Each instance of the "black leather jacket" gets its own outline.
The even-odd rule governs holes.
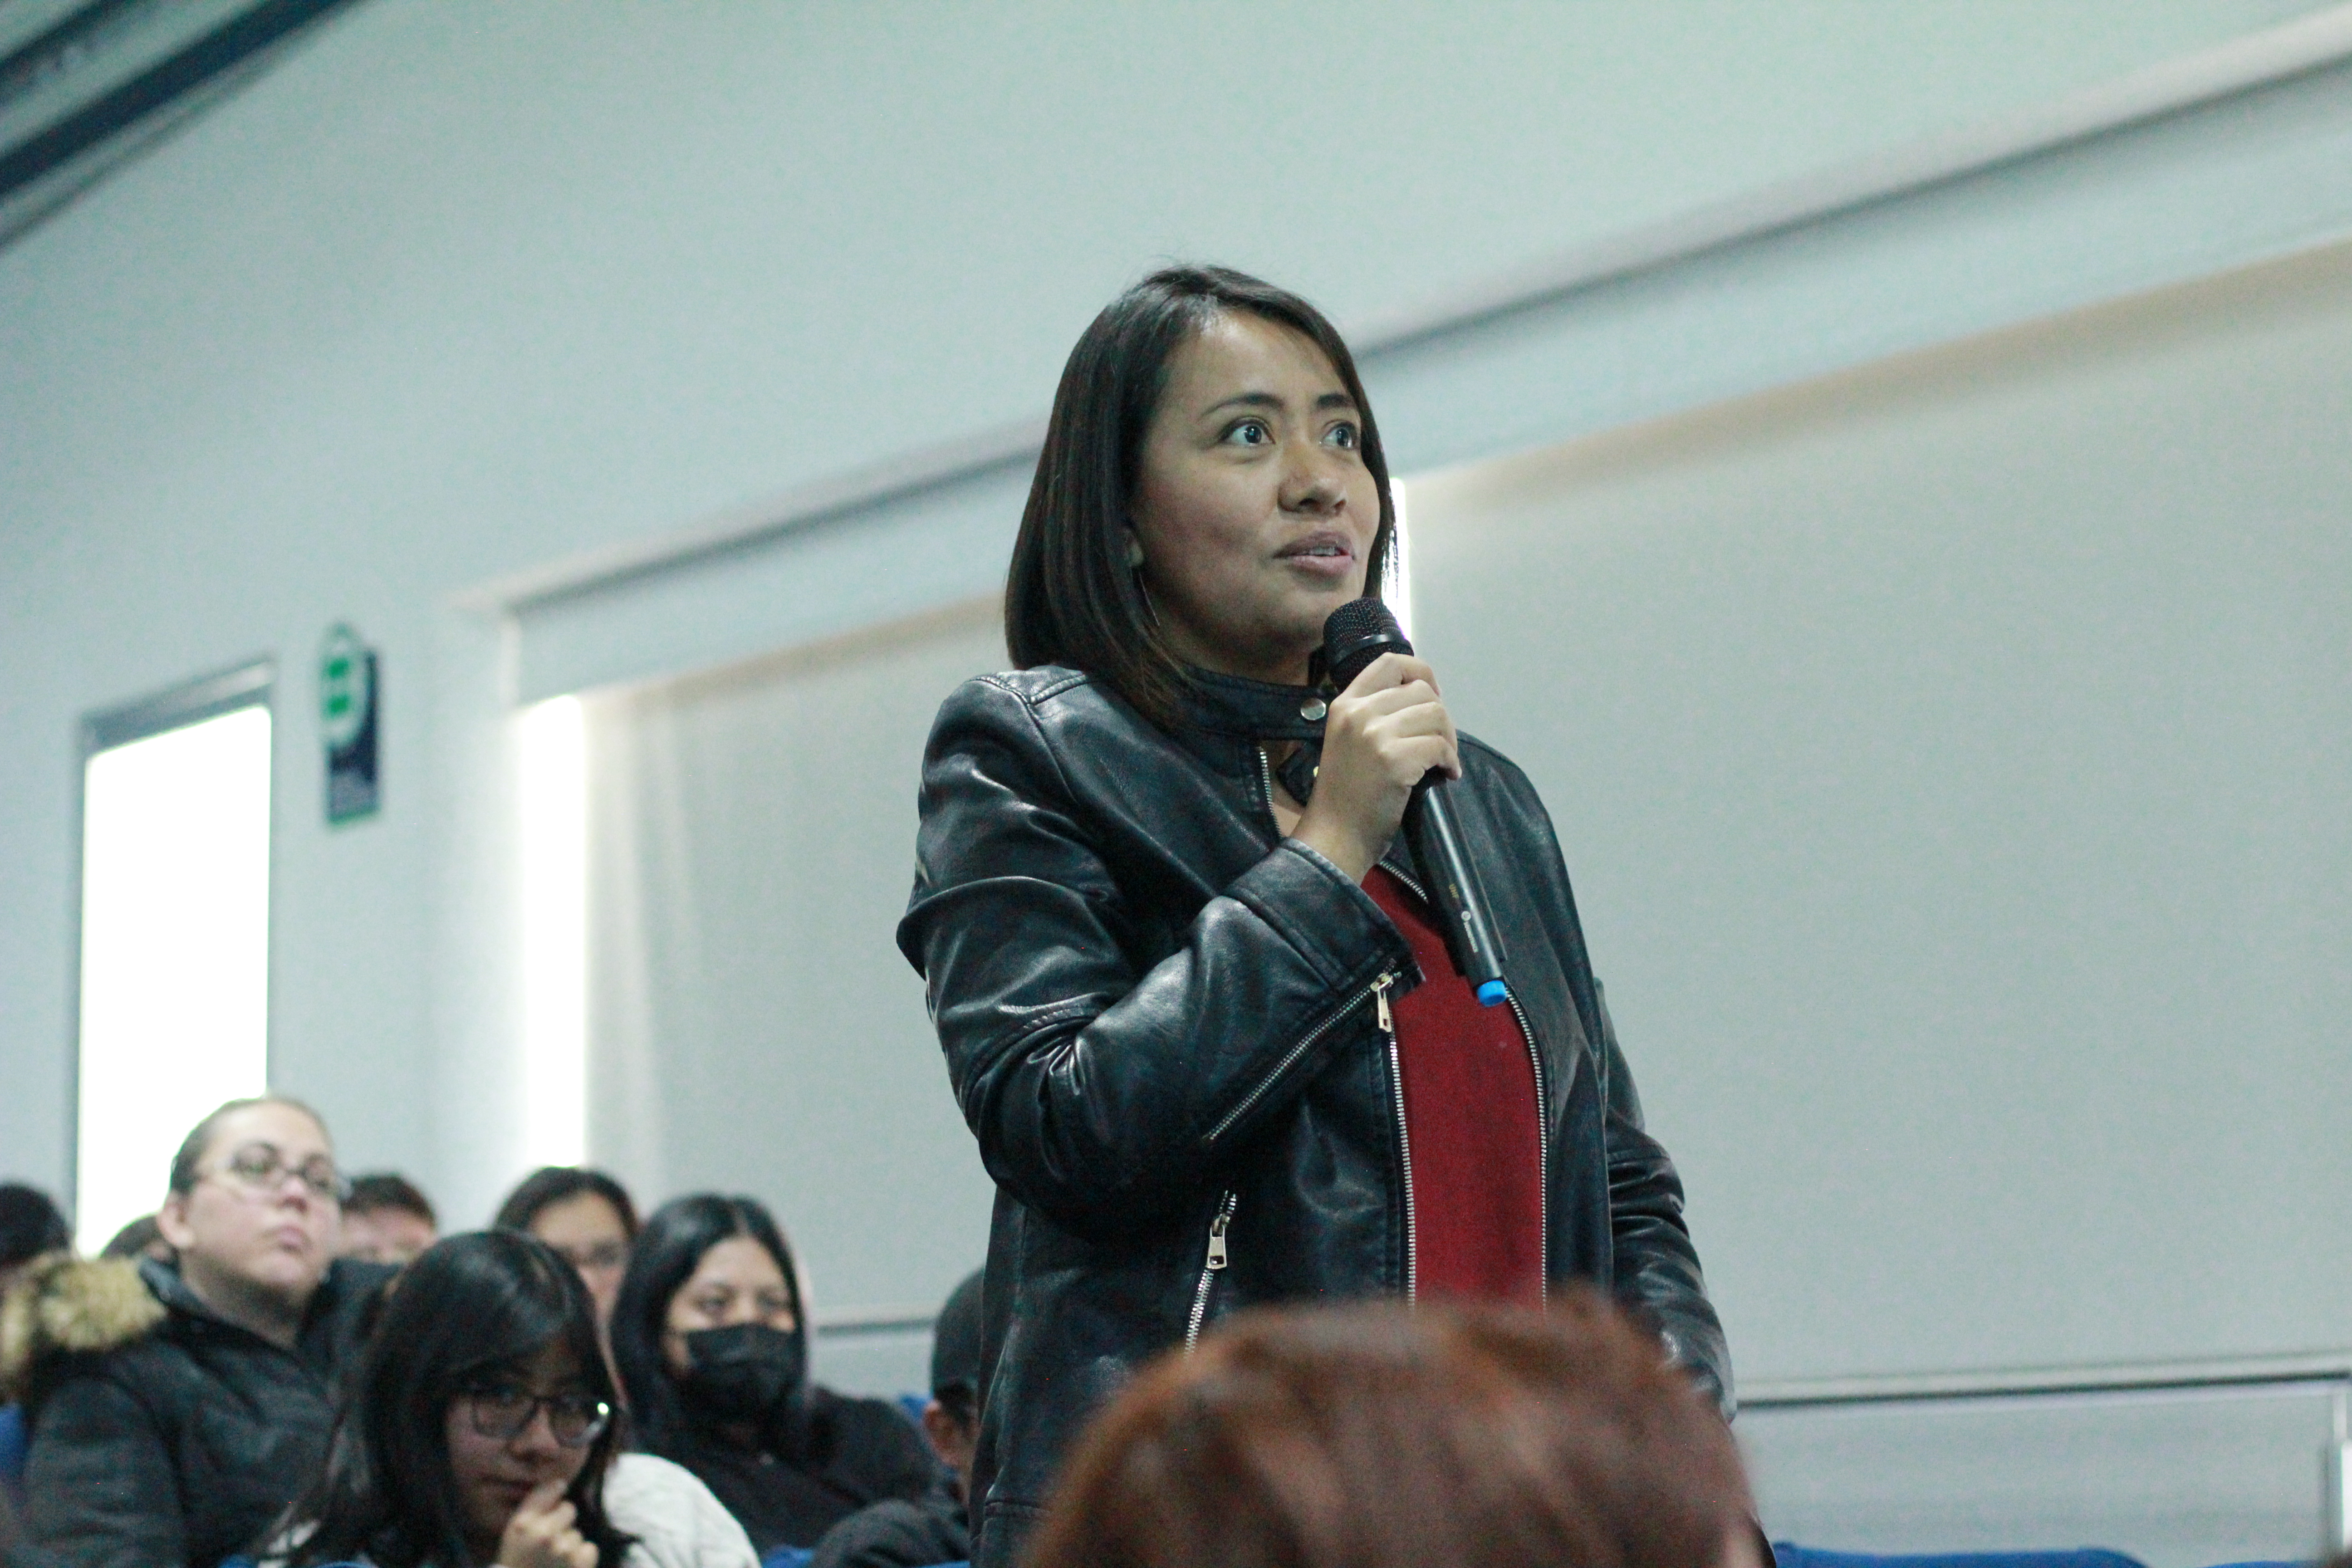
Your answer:
[[[1304,689],[1201,674],[1187,723],[1165,733],[1083,671],[1046,667],[969,680],[943,704],[926,750],[916,885],[898,941],[922,973],[959,1103],[998,1189],[986,1278],[983,1412],[975,1481],[979,1565],[1013,1563],[1062,1455],[1087,1418],[1144,1361],[1247,1304],[1406,1293],[1412,1289],[1407,1161],[1393,1044],[1376,1021],[1375,986],[1407,992],[1422,980],[1402,937],[1369,895],[1333,864],[1276,828],[1261,738],[1319,739],[1321,709]],[[1593,1280],[1644,1310],[1679,1360],[1730,1410],[1728,1357],[1684,1220],[1682,1186],[1664,1149],[1643,1132],[1639,1103],[1588,963],[1566,872],[1548,816],[1524,773],[1467,736],[1452,801],[1507,952],[1507,976],[1538,1058],[1544,1142],[1546,1277]],[[1401,837],[1384,863],[1412,881]]]

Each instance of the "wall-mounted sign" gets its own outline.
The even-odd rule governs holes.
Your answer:
[[[380,673],[376,651],[364,646],[349,625],[339,624],[331,629],[322,647],[320,668],[320,721],[326,756],[326,817],[332,825],[375,814],[380,805],[379,747]]]

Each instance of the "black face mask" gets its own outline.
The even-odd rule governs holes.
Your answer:
[[[689,1366],[680,1384],[686,1403],[699,1415],[712,1422],[772,1426],[784,1415],[806,1383],[806,1355],[803,1335],[753,1323],[688,1332],[684,1336]]]

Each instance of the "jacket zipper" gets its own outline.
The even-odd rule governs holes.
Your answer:
[[[1369,989],[1376,1003],[1379,1026],[1386,1037],[1401,1161],[1405,1236],[1405,1296],[1411,1300],[1417,1293],[1417,1233],[1414,1220],[1412,1163],[1400,1053],[1388,993],[1398,975],[1387,972],[1377,978]],[[1212,1131],[1207,1141],[1213,1142],[1319,1037],[1361,1002],[1359,996],[1315,1028],[1291,1052],[1266,1080]],[[1539,1146],[1539,1202],[1547,1206],[1543,1224],[1548,1233],[1548,1131],[1545,1126],[1542,1067],[1536,1061]],[[1273,816],[1271,761],[1263,744],[1257,748],[1263,797],[1269,818]],[[1194,1309],[1194,1334],[1207,1300],[1210,1270],[1204,1268]],[[1399,878],[1425,905],[1429,900],[1425,891],[1409,878]],[[1222,1254],[1222,1234],[1213,1228],[1213,1258]],[[1521,1028],[1534,1058],[1533,1037],[1521,1014]],[[1549,1275],[1547,1256],[1544,1261],[1546,1279]]]
[[[1507,998],[1521,1030],[1534,1072],[1538,1137],[1539,1263],[1548,1298],[1550,1277],[1549,1253],[1549,1166],[1548,1100],[1544,1065],[1533,1028],[1519,1002],[1515,990]]]
[[[1542,1276],[1548,1286],[1550,1279],[1549,1249],[1549,1149],[1548,1102],[1545,1068],[1536,1034],[1520,1004],[1515,988],[1507,993],[1507,1000],[1521,1032],[1533,1071],[1538,1138],[1539,1256]],[[1383,867],[1425,904],[1433,908],[1424,889],[1413,879],[1390,867]],[[1403,1115],[1401,1076],[1398,1079],[1398,1112],[1402,1137]],[[1408,1205],[1410,1201],[1410,1164],[1408,1152],[1406,1170]],[[1410,1218],[1408,1224],[1408,1254],[1411,1258]],[[1391,1033],[1391,1056],[1395,1054],[1395,1041]]]
[[[1394,972],[1383,973],[1320,1021],[1299,1040],[1259,1083],[1202,1137],[1203,1145],[1213,1144],[1228,1130],[1286,1073],[1291,1066],[1330,1029],[1351,1014],[1369,996],[1380,995],[1383,1023],[1387,1016],[1385,988],[1396,980]]]
[[[1229,1267],[1228,1229],[1239,1199],[1236,1191],[1225,1192],[1209,1228],[1202,1268],[1198,1279],[1184,1340],[1187,1352],[1195,1346],[1202,1331],[1216,1274]],[[1229,1128],[1305,1050],[1357,1005],[1354,1001],[1319,1024],[1297,1043],[1266,1079],[1213,1128],[1203,1142],[1212,1143]],[[1272,766],[1263,745],[1257,748],[1263,807],[1279,835],[1279,823],[1274,819]],[[1380,984],[1391,978],[1384,975]]]
[[[1399,1045],[1387,992],[1395,976],[1384,974],[1375,984],[1379,1026],[1386,1036],[1401,1160],[1404,1216],[1405,1253],[1405,1297],[1409,1301],[1416,1298],[1417,1287],[1417,1236],[1414,1214],[1412,1162]]]
[[[1238,1194],[1231,1191],[1224,1193],[1209,1229],[1204,1262],[1196,1288],[1184,1341],[1187,1351],[1194,1347],[1202,1331],[1215,1275],[1228,1267],[1227,1234],[1233,1214],[1237,1206]]]

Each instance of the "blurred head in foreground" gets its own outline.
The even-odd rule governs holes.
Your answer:
[[[1331,1310],[1286,1310],[1242,1315],[1187,1355],[1170,1355],[1137,1379],[1096,1424],[1070,1461],[1028,1568],[1754,1568],[1759,1562],[1746,1483],[1729,1430],[1658,1346],[1594,1291],[1556,1297],[1548,1311],[1384,1302]]]

